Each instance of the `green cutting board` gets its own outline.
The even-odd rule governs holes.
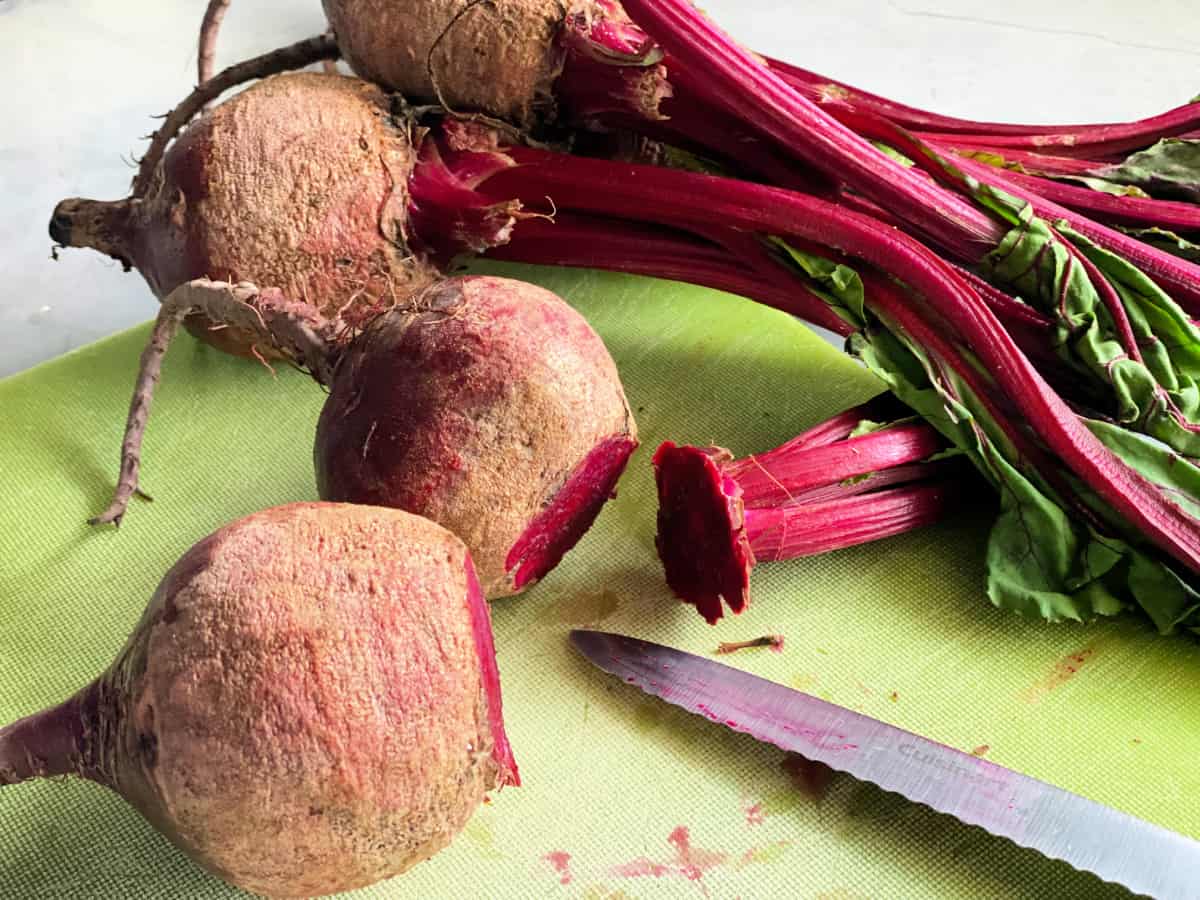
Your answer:
[[[1159,638],[1136,618],[1077,627],[1023,621],[989,606],[981,587],[987,511],[970,512],[923,532],[819,558],[761,567],[754,575],[752,606],[713,629],[665,591],[653,545],[655,498],[649,457],[659,441],[716,442],[742,453],[762,450],[880,390],[873,378],[793,320],[736,298],[679,285],[607,275],[490,266],[540,282],[574,303],[603,335],[620,367],[644,440],[613,503],[557,571],[528,595],[493,605],[508,727],[525,783],[495,795],[450,848],[398,879],[357,894],[362,897],[745,898],[1105,897],[1124,892],[840,775],[824,789],[798,787],[781,752],[644,696],[594,670],[567,647],[570,627],[600,627],[711,655],[718,642],[782,633],[785,652],[749,651],[727,661],[1200,838],[1200,771],[1194,751],[1200,731],[1200,648],[1188,640]],[[147,328],[140,327],[0,382],[0,467],[0,723],[65,697],[104,667],[116,653],[163,572],[192,543],[226,521],[263,507],[316,497],[310,460],[313,426],[324,395],[295,371],[268,372],[181,338],[168,357],[145,446],[144,485],[155,501],[135,503],[120,531],[89,529],[84,520],[104,507],[112,486],[128,394]],[[237,895],[193,866],[116,797],[92,784],[62,780],[0,791],[0,896],[8,898],[216,898]]]

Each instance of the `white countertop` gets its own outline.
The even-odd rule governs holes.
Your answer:
[[[57,200],[71,196],[111,199],[125,195],[133,169],[127,159],[142,152],[154,115],[168,111],[194,84],[195,37],[205,0],[126,0],[0,0],[0,213],[0,377],[154,316],[154,299],[140,277],[91,251],[68,250],[52,263],[46,223]],[[743,41],[757,49],[899,100],[975,119],[1042,121],[1115,121],[1153,114],[1200,94],[1200,6],[1193,0],[1006,0],[849,0],[827,5],[786,0],[704,0],[706,11]],[[316,33],[324,28],[319,0],[235,0],[222,33],[218,67]]]

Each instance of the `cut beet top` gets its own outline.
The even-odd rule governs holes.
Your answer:
[[[951,511],[970,484],[957,460],[928,461],[946,445],[928,425],[905,423],[881,425],[868,421],[881,407],[877,404],[847,411],[770,452],[736,461],[728,450],[662,444],[653,459],[659,498],[657,546],[669,586],[680,598],[694,605],[711,625],[724,616],[723,602],[735,614],[743,612],[749,600],[749,576],[754,564],[815,555],[893,536],[933,523]],[[865,423],[871,430],[856,436]]]

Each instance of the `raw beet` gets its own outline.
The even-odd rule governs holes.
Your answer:
[[[304,72],[268,77],[222,103],[192,123],[171,147],[144,198],[107,202],[78,199],[64,200],[55,211],[50,234],[63,245],[93,247],[138,268],[160,300],[184,282],[201,277],[275,287],[351,323],[427,285],[437,273],[408,251],[405,230],[408,202],[407,181],[415,160],[411,141],[390,115],[390,100],[380,89],[354,78]],[[254,342],[243,332],[192,327],[193,333],[227,350],[244,353]]]
[[[314,460],[322,499],[397,507],[431,518],[460,536],[470,548],[488,598],[518,593],[552,569],[588,528],[612,492],[636,443],[636,428],[614,364],[600,339],[578,313],[551,292],[522,282],[493,277],[463,277],[441,282],[376,320],[350,345],[339,362],[317,429]]]
[[[552,87],[563,67],[563,53],[556,42],[569,8],[591,4],[561,0],[494,0],[467,2],[456,0],[395,2],[391,0],[322,0],[342,54],[358,75],[414,99],[441,100],[452,109],[481,110],[524,126],[532,125],[552,103]]]
[[[113,788],[200,865],[236,886],[277,897],[313,896],[354,889],[397,874],[441,849],[459,832],[489,789],[520,782],[504,730],[489,616],[465,545],[444,528],[400,511],[330,504],[297,504],[257,513],[221,529],[192,548],[166,575],[125,648],[105,674],[66,703],[0,730],[0,785],[38,777],[73,773]]]

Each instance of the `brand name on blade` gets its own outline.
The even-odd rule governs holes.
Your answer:
[[[1003,790],[1007,785],[1005,781],[995,778],[957,761],[943,758],[936,754],[924,751],[914,744],[902,744],[895,750],[898,754],[916,763],[948,773],[974,784]],[[886,748],[873,748],[878,751]]]

